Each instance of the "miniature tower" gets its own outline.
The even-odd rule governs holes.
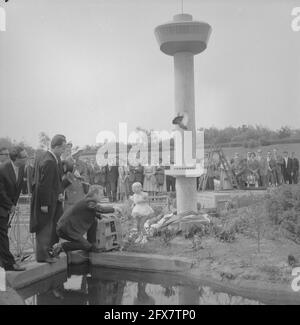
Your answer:
[[[210,25],[204,22],[194,21],[190,14],[176,14],[171,22],[155,27],[155,35],[162,52],[166,54],[174,57],[175,96],[175,116],[179,114],[187,116],[187,121],[186,130],[192,132],[192,158],[196,159],[196,136],[195,113],[194,76],[194,55],[201,53],[206,49],[208,40],[211,33],[211,29]],[[177,207],[177,212],[181,213],[192,210],[197,211],[196,177],[201,176],[196,172],[193,174],[184,161],[184,157],[180,168],[173,168],[167,173],[176,177]],[[178,129],[181,133],[184,140],[184,131],[181,127],[177,126],[177,131]],[[184,156],[184,152],[185,141],[183,140],[182,155]]]

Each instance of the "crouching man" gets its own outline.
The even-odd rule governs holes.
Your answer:
[[[68,241],[54,245],[53,250],[53,255],[57,256],[61,251],[68,252],[76,250],[96,251],[94,244],[96,240],[97,218],[101,219],[101,214],[119,212],[121,209],[101,206],[99,202],[103,196],[103,190],[101,186],[97,185],[92,185],[84,198],[76,203],[76,204],[64,212],[63,216],[58,220],[56,231],[58,236],[63,239]],[[87,239],[83,238],[86,233],[87,235]]]

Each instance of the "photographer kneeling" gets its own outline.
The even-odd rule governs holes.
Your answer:
[[[58,256],[61,251],[67,252],[76,250],[97,251],[93,243],[96,241],[97,218],[101,219],[101,213],[105,214],[106,213],[120,212],[119,208],[105,207],[100,205],[100,201],[103,196],[103,189],[98,185],[91,185],[84,199],[80,200],[72,207],[65,211],[61,218],[58,220],[56,231],[58,236],[63,239],[67,240],[67,242],[57,243],[53,248],[53,255]],[[83,238],[87,232],[87,239]]]

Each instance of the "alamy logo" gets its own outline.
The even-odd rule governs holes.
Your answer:
[[[300,30],[300,7],[296,7],[292,9],[291,15],[294,16],[296,17],[292,20],[291,27],[294,32],[299,32]]]
[[[6,291],[6,273],[4,269],[0,267],[0,292],[2,291]]]
[[[295,267],[297,268],[293,268],[292,272],[292,276],[294,277],[291,284],[291,287],[294,292],[296,292],[300,291],[300,267]]]
[[[99,166],[105,166],[106,164],[117,165],[117,157],[119,157],[119,165],[124,166],[128,163],[133,166],[139,164],[147,167],[149,163],[149,156],[151,161],[150,165],[156,165],[161,164],[164,166],[171,166],[171,154],[174,153],[174,166],[179,167],[186,167],[195,168],[199,162],[204,162],[204,131],[199,131],[195,132],[194,140],[192,131],[187,131],[181,132],[177,130],[169,132],[165,130],[161,131],[152,131],[147,134],[143,131],[127,133],[127,123],[119,123],[119,137],[110,131],[103,131],[99,132],[96,139],[96,143],[101,144],[96,155],[96,161]],[[197,159],[194,155],[195,148],[198,144]],[[127,150],[127,143],[131,144],[130,150]],[[171,142],[171,138],[174,144],[172,149]]]
[[[0,6],[0,32],[2,31],[6,31],[6,12],[4,8]]]

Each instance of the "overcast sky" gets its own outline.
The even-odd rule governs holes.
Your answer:
[[[127,122],[130,130],[138,126],[160,130],[171,130],[174,113],[173,59],[160,52],[154,34],[154,27],[172,19],[173,15],[181,12],[181,0],[10,0],[7,4],[0,0],[0,5],[6,8],[7,19],[6,32],[0,32],[0,137],[8,136],[37,146],[39,132],[44,131],[51,136],[57,133],[64,133],[70,141],[77,145],[95,144],[97,133],[102,130],[111,130],[117,132],[118,122]],[[287,0],[185,0],[184,11],[193,15],[194,19],[208,22],[213,30],[207,50],[195,58],[196,127],[240,125],[245,124],[260,124],[276,129],[283,125],[300,128],[300,32],[293,32],[291,27],[293,7],[299,7],[299,1]]]

